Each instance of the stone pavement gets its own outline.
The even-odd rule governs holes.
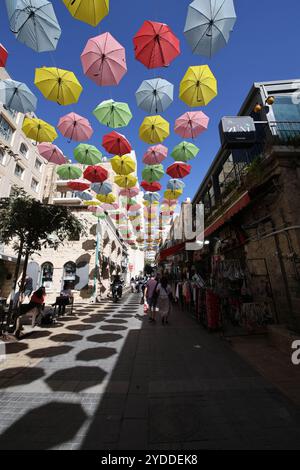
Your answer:
[[[300,409],[286,398],[268,381],[260,375],[224,341],[217,335],[209,334],[185,314],[175,311],[168,326],[148,323],[139,304],[139,295],[128,295],[120,304],[113,304],[108,300],[99,305],[78,305],[72,316],[66,316],[56,325],[44,329],[39,328],[19,342],[6,345],[7,359],[0,364],[0,449],[68,449],[125,450],[252,449],[300,449]]]

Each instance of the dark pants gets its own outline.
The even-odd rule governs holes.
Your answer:
[[[57,297],[56,300],[56,306],[58,306],[58,313],[61,314],[65,314],[65,310],[66,306],[70,304],[70,300],[69,297]]]

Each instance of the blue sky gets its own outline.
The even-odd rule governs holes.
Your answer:
[[[72,110],[89,118],[95,131],[90,142],[101,149],[102,136],[110,130],[100,125],[92,115],[92,111],[102,100],[111,98],[129,103],[134,117],[129,126],[120,130],[129,138],[137,154],[140,176],[142,169],[142,157],[148,146],[138,138],[138,129],[146,114],[136,106],[135,92],[144,78],[164,77],[175,85],[175,99],[173,105],[162,115],[171,122],[172,134],[165,142],[171,151],[182,139],[173,132],[174,120],[189,108],[178,99],[179,84],[188,66],[208,64],[218,80],[219,94],[208,106],[202,109],[211,119],[208,131],[197,138],[195,143],[200,147],[200,153],[192,163],[192,174],[186,178],[185,197],[193,197],[220,145],[219,140],[218,125],[222,116],[236,114],[254,81],[300,78],[299,54],[300,34],[299,24],[300,8],[299,0],[234,0],[238,18],[228,46],[211,59],[193,55],[184,37],[183,32],[189,0],[111,0],[111,10],[109,15],[95,28],[73,19],[65,7],[62,0],[53,0],[53,4],[63,32],[56,52],[39,54],[18,42],[9,30],[5,4],[2,0],[0,10],[0,40],[9,50],[8,70],[14,79],[26,82],[39,98],[37,115],[55,126],[61,116]],[[99,87],[83,75],[80,59],[80,55],[88,39],[108,30],[126,48],[128,72],[118,87]],[[145,19],[165,22],[169,24],[181,41],[181,54],[168,69],[149,70],[134,59],[132,38]],[[77,105],[62,107],[44,99],[33,84],[35,67],[54,66],[74,71],[85,89]],[[76,143],[68,144],[66,140],[60,136],[55,142],[71,159]],[[164,163],[166,167],[174,161],[169,157]],[[165,187],[168,179],[166,176],[162,181]]]

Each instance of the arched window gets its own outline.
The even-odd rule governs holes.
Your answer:
[[[74,286],[76,278],[76,264],[73,262],[69,261],[64,265],[63,274],[63,288],[67,286],[69,288],[74,289]]]
[[[53,276],[54,268],[52,263],[48,262],[47,262],[43,264],[41,269],[42,273],[41,276],[42,274],[41,284],[47,289],[51,289],[53,285]]]

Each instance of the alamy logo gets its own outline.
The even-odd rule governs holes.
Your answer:
[[[291,359],[293,364],[296,365],[300,365],[300,340],[295,340],[292,344],[292,349],[295,350],[292,355]]]
[[[0,341],[0,363],[5,361],[6,357],[6,347],[4,342]]]

